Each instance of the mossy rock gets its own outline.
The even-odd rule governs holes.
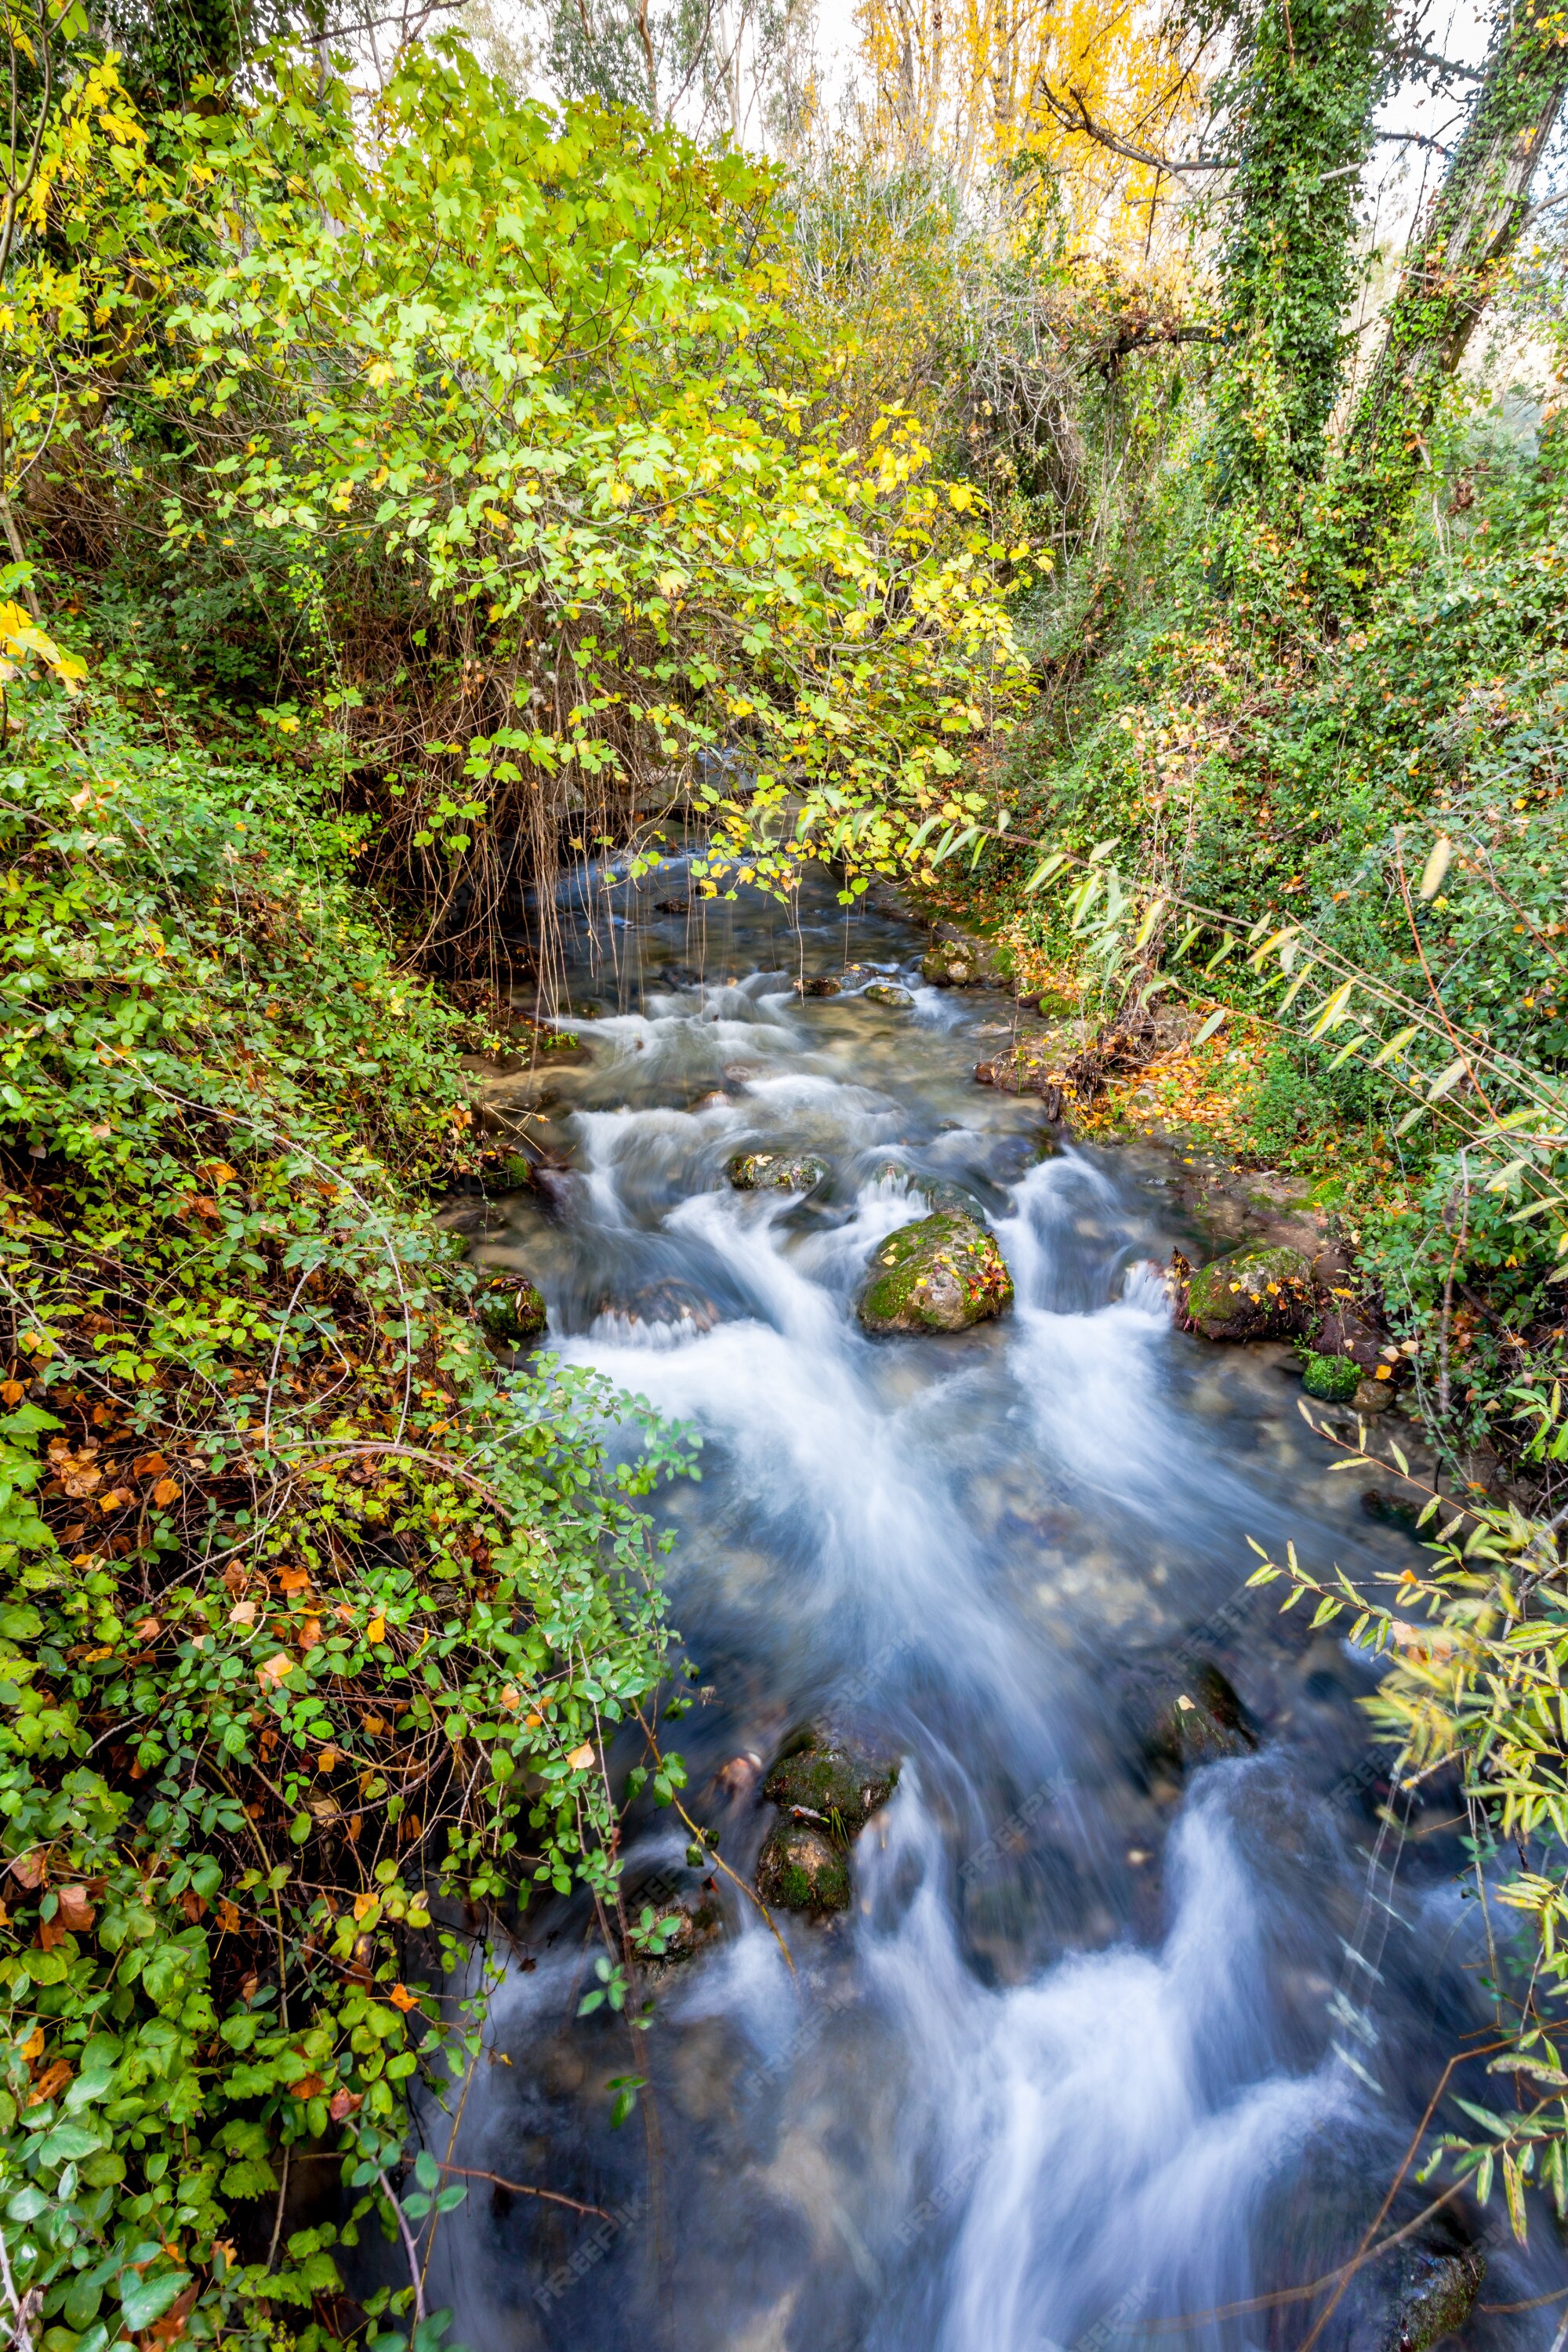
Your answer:
[[[1354,1395],[1362,1379],[1361,1368],[1352,1358],[1321,1354],[1308,1349],[1304,1353],[1303,1387],[1308,1394],[1323,1402],[1338,1403],[1348,1402]]]
[[[1059,989],[1047,987],[1038,996],[1037,1004],[1040,1013],[1048,1021],[1064,1021],[1075,1017],[1080,1010],[1078,1000]]]
[[[889,1007],[906,1009],[913,1006],[914,999],[910,991],[896,983],[875,982],[867,986],[862,992],[868,1000]]]
[[[487,1339],[498,1349],[510,1349],[529,1344],[544,1334],[547,1327],[547,1307],[541,1291],[529,1280],[510,1275],[493,1277],[479,1294],[476,1311]]]
[[[930,984],[940,987],[967,987],[982,984],[991,978],[989,960],[982,947],[969,940],[937,940],[921,960],[921,977]]]
[[[1247,1247],[1221,1257],[1186,1278],[1183,1303],[1187,1324],[1209,1339],[1226,1340],[1286,1337],[1300,1329],[1314,1303],[1311,1264],[1300,1251],[1282,1244]]]
[[[741,1191],[775,1190],[791,1192],[807,1192],[826,1181],[829,1171],[826,1163],[815,1156],[754,1152],[734,1154],[726,1164],[726,1172],[732,1188]]]
[[[971,1215],[943,1211],[899,1230],[877,1249],[858,1309],[862,1325],[871,1332],[958,1332],[1003,1313],[1013,1302],[1012,1280],[995,1240]]]
[[[1129,1711],[1138,1726],[1148,1762],[1183,1776],[1205,1764],[1247,1754],[1257,1747],[1257,1734],[1236,1691],[1225,1675],[1209,1661],[1137,1669],[1127,1680]]]
[[[873,1813],[888,1801],[898,1781],[898,1763],[868,1756],[831,1735],[813,1731],[802,1735],[773,1767],[763,1783],[763,1793],[783,1811],[807,1815],[836,1842],[845,1845],[858,1834]]]
[[[806,998],[824,998],[836,996],[841,992],[841,983],[838,979],[829,976],[817,976],[806,980],[800,983],[800,993]]]
[[[1398,2299],[1383,2335],[1378,2352],[1422,2352],[1462,2326],[1472,2310],[1486,2270],[1485,2258],[1472,2249],[1455,2253],[1420,2246],[1408,2250],[1402,2258]]]
[[[847,1909],[850,1900],[849,1873],[845,1856],[825,1833],[812,1824],[792,1820],[781,1822],[768,1836],[759,1858],[756,1875],[757,1893],[767,1906],[818,1916]]]

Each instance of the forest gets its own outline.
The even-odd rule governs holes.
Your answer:
[[[496,1071],[571,1071],[594,1027],[573,909],[670,885],[686,919],[900,910],[947,1008],[975,976],[1006,1008],[979,1074],[999,1115],[1115,1155],[1152,1139],[1230,1181],[1263,1171],[1325,1239],[1222,1259],[1226,1281],[1177,1257],[1177,1319],[1206,1339],[1283,1341],[1312,1439],[1364,1484],[1397,1466],[1405,1516],[1365,1572],[1261,1517],[1235,1573],[1376,1664],[1363,1713],[1380,1827],[1438,1790],[1488,1921],[1484,1997],[1420,2124],[1279,2341],[1306,2352],[1406,2192],[1499,2247],[1559,2248],[1568,2221],[1568,8],[1536,0],[1444,22],[1386,0],[10,0],[0,130],[0,2315],[17,2351],[487,2347],[431,2273],[494,2191],[601,2217],[604,2184],[546,2158],[530,2184],[451,2161],[496,1997],[534,1921],[576,1905],[580,2014],[615,2036],[598,2117],[653,2163],[660,1988],[687,1916],[626,1874],[633,1818],[679,1847],[794,1972],[781,1927],[726,1861],[701,1790],[700,1663],[670,1592],[708,1441],[631,1375],[541,1339],[545,1299],[465,1239],[469,1209],[537,1195],[552,1163],[484,1108]],[[1046,2337],[906,2318],[901,2333],[724,2339],[1010,2347]],[[550,2308],[520,2344],[633,2341]]]

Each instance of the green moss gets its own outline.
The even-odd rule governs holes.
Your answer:
[[[848,1869],[844,1857],[823,1832],[813,1825],[787,1822],[780,1823],[769,1835],[759,1858],[756,1884],[764,1904],[817,1916],[848,1908],[851,1894]]]
[[[1303,1385],[1308,1394],[1326,1402],[1345,1402],[1352,1398],[1361,1380],[1361,1369],[1352,1358],[1321,1354],[1309,1349],[1301,1350],[1304,1364]]]
[[[957,1331],[1003,1312],[1013,1302],[1013,1283],[994,1238],[968,1215],[943,1211],[900,1229],[881,1244],[873,1260],[873,1274],[858,1307],[861,1322],[872,1331]]]
[[[494,1277],[477,1301],[479,1318],[487,1338],[497,1348],[509,1349],[522,1346],[542,1336],[547,1328],[547,1308],[542,1294],[534,1285],[524,1278],[506,1276]]]
[[[802,1808],[816,1815],[834,1838],[844,1843],[858,1834],[872,1812],[887,1802],[898,1780],[898,1765],[858,1754],[837,1740],[819,1740],[814,1736],[775,1765],[763,1784],[763,1794],[783,1809]]]

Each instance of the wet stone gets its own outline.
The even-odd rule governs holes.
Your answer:
[[[526,1345],[542,1336],[547,1327],[547,1309],[542,1292],[529,1280],[510,1275],[493,1277],[480,1291],[476,1303],[479,1319],[487,1339],[498,1349],[510,1349]]]
[[[933,986],[963,988],[983,984],[990,976],[986,955],[978,942],[942,940],[935,942],[921,961],[921,978]]]
[[[898,1763],[877,1758],[830,1734],[811,1731],[799,1736],[773,1767],[763,1783],[763,1794],[783,1811],[808,1819],[840,1843],[847,1843],[858,1833],[873,1812],[887,1803],[898,1781]]]
[[[1217,1666],[1206,1662],[1189,1664],[1162,1663],[1131,1670],[1124,1685],[1124,1705],[1139,1736],[1146,1761],[1155,1769],[1173,1771],[1178,1780],[1205,1764],[1248,1754],[1258,1746],[1257,1735],[1233,1686]]]
[[[841,982],[832,976],[823,975],[808,979],[798,984],[800,993],[806,998],[824,998],[836,996],[841,992]]]
[[[858,1310],[862,1326],[873,1333],[959,1332],[999,1315],[1013,1304],[1013,1285],[1006,1265],[993,1236],[970,1214],[942,1211],[893,1233],[875,1252]]]
[[[1397,2303],[1379,2342],[1378,2352],[1423,2352],[1464,2325],[1474,2305],[1487,2264],[1477,2252],[1447,2252],[1422,2246],[1408,2250],[1402,2262]]]
[[[1288,1336],[1300,1328],[1313,1306],[1314,1290],[1310,1263],[1301,1252],[1284,1244],[1268,1244],[1234,1251],[1195,1272],[1178,1266],[1180,1303],[1187,1327],[1215,1341]]]
[[[726,1164],[726,1174],[733,1189],[744,1192],[770,1190],[805,1193],[826,1181],[829,1171],[826,1162],[815,1156],[754,1152],[734,1154]]]
[[[645,1974],[656,1982],[668,1979],[723,1934],[723,1917],[718,1902],[705,1895],[689,1896],[658,1915],[653,1924],[663,1951],[649,1954],[642,1964]]]
[[[850,1901],[849,1875],[845,1855],[824,1832],[809,1823],[792,1820],[782,1822],[766,1839],[757,1865],[756,1883],[759,1896],[768,1906],[817,1916],[847,1909]]]
[[[872,982],[861,992],[868,1000],[888,1007],[905,1009],[913,1006],[914,999],[910,991],[896,983],[885,982]]]

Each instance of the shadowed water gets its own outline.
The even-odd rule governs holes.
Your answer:
[[[1300,2346],[1321,2305],[1267,2300],[1342,2263],[1373,2217],[1444,2062],[1486,2014],[1447,1791],[1414,1814],[1396,1879],[1368,1878],[1383,1784],[1355,1711],[1373,1668],[1247,1589],[1249,1537],[1364,1573],[1410,1556],[1300,1422],[1287,1349],[1220,1350],[1173,1332],[1158,1265],[1180,1240],[1158,1151],[1050,1150],[1035,1108],[977,1088],[971,1070],[1014,1013],[1003,997],[921,988],[917,932],[893,916],[809,909],[798,929],[763,902],[695,919],[653,913],[674,867],[637,894],[605,877],[573,908],[572,1021],[595,1058],[555,1079],[542,1129],[571,1166],[480,1218],[475,1255],[542,1283],[555,1346],[701,1432],[703,1478],[668,1496],[672,1612],[706,1698],[679,1728],[694,1810],[748,1877],[772,1809],[714,1785],[726,1759],[770,1755],[795,1725],[826,1716],[904,1758],[896,1796],[855,1843],[853,1910],[826,1927],[785,1922],[795,1974],[755,1910],[719,1878],[725,1937],[658,1983],[651,2032],[574,2013],[598,1945],[580,1904],[528,1922],[462,2116],[457,2160],[601,2209],[583,2215],[481,2185],[441,2227],[430,2282],[472,2352],[678,2345],[686,2352],[1098,2352],[1167,2345]],[[852,1311],[869,1254],[938,1180],[965,1188],[994,1226],[1017,1286],[1013,1314],[962,1339],[869,1339]],[[1261,1734],[1257,1751],[1174,1780],[1152,1761],[1138,1717],[1141,1665],[1214,1666],[1229,1675]],[[629,1897],[697,1893],[679,1823],[645,1808],[628,1824]],[[772,1145],[820,1155],[831,1176],[807,1201],[730,1190],[727,1157]],[[1321,2341],[1377,2346],[1399,2270],[1396,2253],[1354,2281]],[[1484,2299],[1518,2300],[1560,2283],[1561,2256],[1494,2246]],[[1552,2311],[1471,2319],[1475,2342],[1548,2343]],[[637,2070],[651,2082],[636,2118],[612,2131],[610,2079]],[[793,978],[849,964],[844,995],[802,1002]],[[912,1009],[885,1009],[855,992],[879,976],[911,987]],[[1458,2207],[1423,2228],[1435,2245],[1487,2229]],[[1392,2221],[1415,2215],[1431,2193],[1407,2184]]]

